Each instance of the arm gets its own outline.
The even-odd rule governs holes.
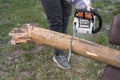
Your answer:
[[[65,0],[69,2],[70,2],[74,5],[76,9],[85,9],[89,10],[92,6],[92,0]]]

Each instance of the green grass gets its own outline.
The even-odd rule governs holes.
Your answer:
[[[93,8],[94,6],[97,10],[98,8],[98,11],[102,17],[103,18],[103,22],[106,23],[111,23],[111,19],[117,14],[120,13],[120,4],[119,6],[120,3],[114,3],[114,4],[109,1],[104,0],[102,1],[94,0],[93,4]]]
[[[93,60],[75,55],[72,56],[71,61],[72,69],[68,70],[63,70],[58,67],[53,61],[52,59],[53,55],[53,49],[49,47],[40,47],[40,49],[37,45],[29,43],[27,44],[9,45],[8,43],[10,39],[9,35],[8,34],[13,28],[18,27],[19,27],[25,23],[28,23],[33,22],[37,23],[40,27],[47,28],[48,24],[47,22],[48,22],[41,4],[38,0],[0,0],[0,80],[17,80],[21,78],[23,80],[71,80],[87,80],[85,79],[94,80],[100,80],[101,74],[97,74],[104,69],[105,64],[100,63]],[[105,24],[110,24],[112,19],[116,14],[120,13],[120,7],[119,3],[113,4],[109,2],[94,0],[93,6],[98,9],[98,11],[102,17],[103,19],[103,26],[105,26]],[[115,46],[111,46],[108,42],[108,32],[103,28],[100,33],[90,36],[83,35],[82,38],[84,38],[106,46],[114,47]],[[72,28],[73,16],[71,16],[70,19],[69,23],[68,32],[70,34],[72,34]],[[110,15],[104,11],[106,10],[110,11]],[[75,10],[73,9],[72,15],[73,15]]]
[[[36,23],[39,25],[47,27],[48,23],[47,25],[47,20],[43,10],[43,8],[41,8],[40,2],[37,0],[31,0],[27,1],[23,0],[24,1],[17,0],[13,1],[15,0],[0,0],[0,14],[1,12],[0,17],[0,43],[5,43],[9,40],[8,35],[8,34],[11,30],[12,28],[16,27],[20,27],[20,25],[23,25],[25,23],[35,22]]]

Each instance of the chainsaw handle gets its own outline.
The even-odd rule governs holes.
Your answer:
[[[95,30],[92,30],[93,35],[94,34],[100,31],[102,27],[102,18],[101,17],[95,10],[92,9],[90,10],[94,13],[95,17],[96,15],[99,21],[99,25],[97,29],[96,27]]]

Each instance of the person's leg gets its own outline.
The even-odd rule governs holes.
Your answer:
[[[62,9],[61,0],[41,0],[43,6],[49,22],[50,27],[49,25],[49,29],[55,31],[59,32],[63,32],[62,29],[63,24],[63,20],[62,17],[63,19]],[[54,54],[56,55],[60,55],[58,54],[62,55],[63,51],[62,51],[58,49],[54,49]]]
[[[66,2],[68,1],[62,0],[61,0],[62,2],[62,8],[63,20],[62,32],[65,33],[66,33],[69,20],[70,14],[71,16],[72,7],[71,3]]]
[[[65,33],[66,33],[68,24],[69,18],[70,17],[72,8],[71,3],[66,2],[68,1],[62,0],[61,0],[61,4],[62,12],[62,24],[61,28],[62,26],[62,31],[60,32]],[[58,55],[63,55],[58,53],[62,53],[64,52],[58,49],[55,49],[55,50],[54,54],[55,53]]]
[[[63,26],[62,28],[63,24],[63,16],[62,7],[61,0],[41,0],[43,6],[48,19],[50,26],[49,27],[50,29],[58,32],[62,32],[63,34],[63,28],[62,30]],[[71,67],[67,59],[63,54],[63,51],[59,50],[60,49],[55,49],[54,53],[55,53],[56,56],[53,57],[54,60],[58,65],[59,66],[64,69],[70,69]]]
[[[62,0],[61,0],[61,4],[62,14],[62,24],[61,28],[62,26],[62,31],[60,32],[65,33],[66,33],[68,24],[69,18],[70,17],[72,8],[71,3],[66,2],[68,1]],[[57,54],[55,55],[62,55],[63,51],[59,50],[60,49],[55,49],[55,52],[53,52]],[[60,53],[62,54],[59,54]]]

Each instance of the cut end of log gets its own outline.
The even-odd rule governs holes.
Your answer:
[[[15,28],[11,30],[13,31],[9,32],[9,36],[11,37],[10,43],[16,45],[14,44],[24,43],[33,42],[29,37],[28,29],[29,31],[29,29],[33,29],[34,27],[35,25],[36,27],[36,24],[30,23],[31,24],[28,23],[26,24],[25,24],[20,28]]]

